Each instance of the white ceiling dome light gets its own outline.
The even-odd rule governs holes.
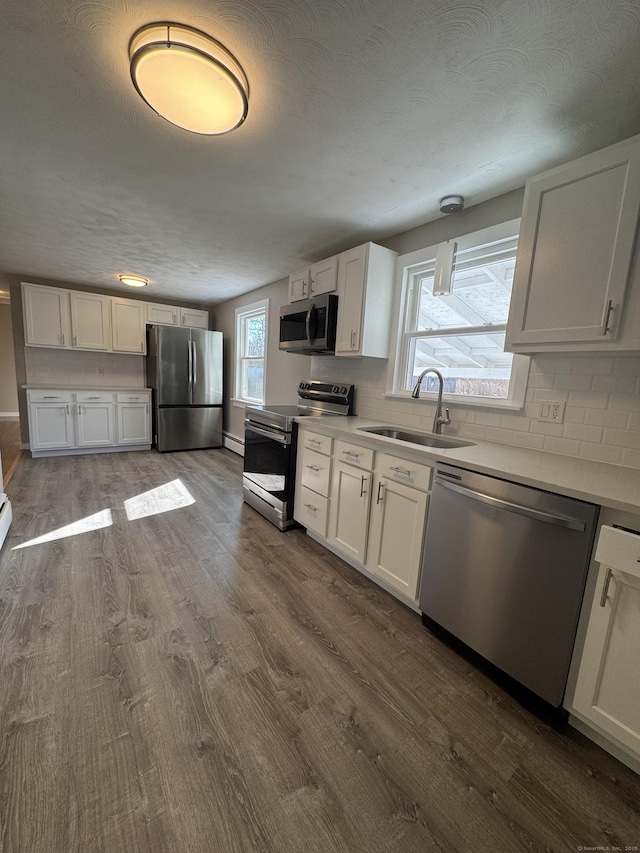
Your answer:
[[[219,42],[205,33],[185,25],[167,22],[159,22],[142,27],[134,33],[129,44],[130,67],[133,84],[144,101],[159,115],[175,125],[191,132],[208,135],[219,135],[229,132],[243,123],[247,115],[249,90],[248,81],[243,69],[232,54]]]
[[[138,276],[126,274],[120,274],[118,277],[121,283],[134,287],[145,287],[148,283],[148,279]]]

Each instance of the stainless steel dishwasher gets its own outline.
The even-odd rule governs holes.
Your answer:
[[[426,626],[432,621],[557,709],[562,703],[599,508],[595,505],[447,465],[438,465],[434,478],[424,544],[420,604]]]

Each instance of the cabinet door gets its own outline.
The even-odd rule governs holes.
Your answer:
[[[109,402],[99,403],[83,403],[77,403],[77,446],[86,447],[113,446],[115,442],[113,416],[113,403]]]
[[[151,433],[149,403],[131,403],[118,403],[117,407],[118,417],[118,435],[117,444],[151,444]]]
[[[507,333],[507,348],[518,352],[518,345],[539,344],[581,342],[596,344],[614,340],[618,335],[635,242],[640,206],[640,143],[637,139],[610,147],[527,181]]]
[[[147,303],[147,322],[151,324],[171,325],[176,326],[179,324],[180,308],[176,306],[163,305],[151,303]]]
[[[92,293],[76,292],[70,292],[72,335],[72,347],[80,349],[88,349],[108,351],[111,347],[110,320],[110,306],[111,298]]]
[[[71,404],[65,403],[38,403],[30,403],[29,410],[30,447],[32,451],[72,448],[75,444],[71,408]]]
[[[573,700],[574,709],[634,752],[640,759],[640,679],[638,675],[638,662],[640,658],[640,536],[609,528],[602,527],[599,549],[606,531],[622,540],[621,559],[612,560],[613,565],[602,562],[599,573]]]
[[[180,308],[180,325],[184,327],[194,328],[208,330],[208,312],[203,310]]]
[[[111,302],[112,312],[112,348],[114,352],[125,352],[142,354],[146,352],[145,328],[146,316],[146,303],[122,298],[113,298]]]
[[[25,345],[32,346],[66,348],[71,346],[69,302],[69,292],[65,290],[23,283],[22,288],[24,326],[25,334]]]
[[[365,563],[371,485],[372,475],[347,464],[335,461],[332,482],[329,533],[329,541],[339,549],[359,563]]]
[[[358,354],[361,343],[361,335],[367,254],[367,245],[345,252],[339,256],[338,273],[338,293],[339,297],[336,342],[336,354]]]
[[[320,294],[335,291],[337,287],[338,263],[338,257],[335,256],[331,258],[315,264],[311,267],[309,281],[309,293],[310,297]]]
[[[307,298],[309,294],[309,269],[305,268],[289,275],[289,302],[294,302]]]
[[[374,481],[366,568],[412,600],[417,600],[420,563],[426,518],[428,494],[383,477],[376,477]]]

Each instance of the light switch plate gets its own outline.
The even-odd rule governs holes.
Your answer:
[[[538,421],[550,422],[559,424],[563,422],[565,410],[565,401],[549,400],[542,400],[539,404],[539,412],[537,418]]]

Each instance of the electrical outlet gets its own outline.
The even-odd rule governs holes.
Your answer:
[[[539,412],[537,418],[538,421],[550,422],[559,424],[563,422],[564,418],[565,406],[566,405],[564,401],[549,400],[541,400],[539,406]]]
[[[97,371],[97,375],[102,376],[104,376],[105,371],[104,368],[105,367],[98,367],[96,373]]]

